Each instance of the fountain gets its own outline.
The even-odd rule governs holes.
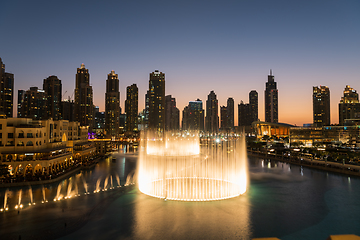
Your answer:
[[[65,198],[65,199],[70,198],[71,198],[72,184],[72,178],[70,178],[69,181],[68,185],[67,194]]]
[[[113,189],[113,179],[111,174],[110,177],[110,189]]]
[[[42,191],[43,199],[42,203],[47,202],[49,202],[46,200],[45,193],[45,189],[43,185],[42,187]]]
[[[100,192],[100,178],[99,178],[96,183],[96,187],[95,188],[94,193]]]
[[[118,186],[116,187],[121,187],[120,180],[119,176],[117,174],[116,177]]]
[[[29,191],[30,201],[29,205],[35,205],[35,203],[33,201],[33,195],[31,186],[29,186]]]
[[[8,210],[7,203],[7,199],[9,190],[8,189],[5,191],[4,202],[4,206],[1,210],[0,208],[0,211],[7,211]]]
[[[108,179],[108,177],[106,177],[104,183],[103,191],[107,191]]]
[[[205,140],[205,146],[200,147],[200,139],[198,134],[176,134],[166,133],[163,137],[147,132],[141,139],[141,146],[138,170],[138,180],[139,190],[144,193],[151,196],[170,200],[193,201],[206,201],[226,199],[238,196],[246,192],[248,180],[248,172],[246,150],[245,137],[236,138],[232,136],[222,140],[215,136]]]
[[[21,204],[22,196],[22,189],[20,189],[19,192],[18,204],[15,206],[15,209],[21,208],[24,206]]]
[[[57,189],[57,193],[55,199],[54,197],[54,201],[61,200],[62,196],[61,195],[61,186],[62,188],[61,183],[59,183]]]
[[[83,182],[84,190],[85,190],[85,194],[88,194],[88,188],[87,183],[86,183],[84,178],[82,178]]]

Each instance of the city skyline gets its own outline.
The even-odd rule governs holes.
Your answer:
[[[1,46],[5,46],[0,56],[6,67],[6,71],[14,74],[14,93],[21,89],[26,90],[33,86],[41,88],[42,80],[52,75],[56,76],[62,81],[64,98],[71,95],[74,90],[76,69],[84,62],[90,74],[90,83],[94,92],[94,104],[100,107],[100,111],[105,111],[105,80],[108,73],[113,69],[119,74],[120,86],[120,105],[124,112],[126,86],[136,83],[139,89],[139,112],[144,108],[145,96],[148,86],[148,73],[158,69],[166,74],[166,95],[171,95],[176,98],[177,106],[181,111],[191,101],[199,98],[204,102],[209,92],[213,90],[218,97],[219,105],[225,105],[229,97],[234,98],[235,105],[246,99],[249,92],[255,89],[259,94],[259,118],[264,121],[264,96],[265,84],[269,69],[273,70],[279,93],[279,122],[301,125],[305,123],[312,123],[312,86],[327,85],[331,92],[331,123],[338,123],[338,104],[345,86],[349,85],[356,90],[360,89],[358,81],[360,74],[358,63],[360,34],[358,30],[360,3],[356,1],[340,2],[316,1],[296,3],[286,3],[282,1],[236,2],[217,3],[209,1],[205,6],[199,3],[185,2],[177,3],[141,2],[140,7],[135,3],[89,4],[85,6],[77,2],[67,6],[63,3],[48,3],[33,5],[26,2],[3,2],[0,17],[0,27],[8,33],[6,38],[0,39]],[[103,16],[111,8],[118,13],[105,18]],[[149,36],[160,33],[164,36],[155,40]],[[164,14],[148,17],[149,13],[158,11]],[[103,38],[110,32],[114,34],[112,38]],[[8,17],[16,11],[18,18]],[[14,106],[18,103],[14,94]],[[84,6],[86,11],[77,11]],[[56,13],[51,9],[62,9]],[[235,117],[235,126],[239,120]]]

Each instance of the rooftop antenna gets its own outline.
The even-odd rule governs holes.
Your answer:
[[[270,76],[272,76],[272,69],[270,69]]]

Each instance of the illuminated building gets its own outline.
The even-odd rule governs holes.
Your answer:
[[[62,87],[61,80],[58,79],[57,76],[49,76],[48,78],[44,79],[43,84],[43,89],[47,94],[47,98],[48,102],[47,104],[48,118],[52,118],[54,120],[61,120],[62,118],[61,104],[62,92]]]
[[[5,66],[0,57],[0,113],[4,114],[8,117],[13,117],[13,101],[14,81],[14,75],[10,73],[5,72]]]
[[[168,131],[175,130],[179,130],[179,120],[180,116],[179,114],[179,110],[176,106],[176,99],[171,96],[172,95],[169,95],[165,96],[165,130]]]
[[[206,109],[205,126],[205,130],[208,132],[218,132],[219,126],[218,106],[218,101],[214,92],[215,91],[211,91],[206,102]]]
[[[270,70],[270,75],[268,75],[268,82],[266,83],[265,98],[265,122],[270,122],[274,123],[278,122],[278,95],[277,84],[274,80],[274,76],[272,74],[272,70]]]
[[[60,103],[62,103],[62,118],[63,120],[67,120],[71,121],[71,122],[75,120],[74,110],[74,106],[75,106],[74,100],[70,100],[70,98],[65,100],[64,100]]]
[[[48,115],[47,106],[48,102],[47,97],[47,93],[43,90],[37,88],[39,87],[30,87],[30,89],[26,91],[24,95],[24,99],[23,103],[21,107],[22,118],[29,118],[39,120],[44,120],[48,119]]]
[[[18,90],[18,96],[17,111],[17,117],[19,118],[23,117],[23,114],[21,108],[22,110],[22,105],[24,101],[25,90]]]
[[[356,119],[360,118],[360,106],[358,94],[354,89],[347,85],[345,88],[344,92],[344,96],[342,97],[341,98],[339,105],[339,125],[344,125],[345,118],[346,119]]]
[[[258,94],[256,90],[251,90],[249,94],[249,101],[250,107],[251,121],[253,122],[258,120]]]
[[[126,122],[126,131],[129,132],[134,132],[138,131],[138,88],[136,84],[132,84],[132,85],[127,87],[127,98],[125,102]]]
[[[105,105],[105,125],[106,135],[113,136],[117,136],[119,133],[120,108],[120,100],[119,83],[118,74],[115,74],[115,71],[111,71],[108,75],[106,82]]]
[[[320,88],[316,86],[314,87],[313,88],[313,123],[315,127],[320,127],[326,125],[330,125],[330,92],[328,87],[326,86],[320,86]]]
[[[90,86],[90,77],[89,73],[84,64],[81,64],[81,68],[77,68],[76,80],[75,91],[75,104],[74,106],[75,120],[79,122],[81,126],[89,126],[89,131],[93,130],[92,129],[93,123],[93,93],[92,86]]]
[[[164,132],[165,122],[165,74],[156,70],[150,74],[148,95],[149,107],[148,128],[155,131],[160,132]]]

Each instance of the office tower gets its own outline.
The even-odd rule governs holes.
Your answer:
[[[99,107],[97,106],[95,106],[94,111],[95,126],[93,127],[96,129],[105,129],[106,123],[106,114],[105,112],[101,112],[99,111]]]
[[[272,70],[270,70],[270,75],[268,75],[268,82],[266,83],[265,98],[265,122],[270,122],[277,123],[278,121],[278,94],[277,85],[272,74]]]
[[[179,110],[176,106],[176,99],[171,96],[172,95],[169,95],[165,96],[165,130],[168,131],[179,130],[179,124],[180,126],[179,119],[180,117]]]
[[[62,118],[62,112],[61,108],[62,102],[61,104],[62,98],[62,86],[61,82],[62,81],[57,78],[58,77],[53,75],[43,80],[43,91],[44,89],[47,94],[48,105],[47,103],[48,114],[47,112],[48,117],[53,119],[54,120],[61,120]]]
[[[155,131],[159,132],[163,132],[165,123],[165,110],[164,112],[165,106],[165,74],[156,70],[154,72],[150,73],[149,86],[148,96],[149,100],[149,111],[148,128]]]
[[[17,111],[17,118],[22,118],[23,116],[22,107],[24,100],[25,90],[18,90],[18,96]]]
[[[206,108],[205,127],[206,128],[205,130],[209,132],[218,132],[219,126],[218,107],[218,101],[216,98],[216,94],[213,92],[215,91],[211,91],[206,102]]]
[[[258,94],[256,90],[251,90],[249,94],[249,100],[251,115],[251,122],[258,121]]]
[[[132,84],[132,85],[127,87],[127,97],[125,102],[126,122],[126,131],[131,132],[139,131],[138,130],[138,89],[136,84]]]
[[[71,122],[75,121],[75,116],[74,111],[75,105],[74,100],[70,100],[70,96],[69,99],[66,99],[61,102],[62,106],[62,118],[63,120],[67,120]]]
[[[314,87],[313,88],[313,123],[315,127],[321,127],[326,125],[330,125],[330,92],[328,87],[326,86],[320,86],[320,88],[316,86]]]
[[[93,121],[93,93],[92,86],[90,86],[90,77],[89,73],[84,64],[81,64],[81,68],[77,68],[76,80],[75,91],[75,107],[74,111],[75,115],[75,121],[79,121],[81,126],[89,126],[89,131],[92,131]]]
[[[48,119],[48,113],[47,106],[48,102],[47,97],[47,93],[43,90],[37,88],[39,87],[32,87],[24,93],[24,100],[21,109],[21,111],[23,115],[22,117],[27,118],[31,118],[35,120],[44,120]]]
[[[228,117],[227,113],[228,115],[227,107],[225,106],[221,106],[220,109],[220,126],[221,130],[225,130],[228,129]]]
[[[227,99],[227,108],[226,106],[227,112],[227,119],[226,128],[230,130],[234,130],[234,99],[230,97],[230,98]]]
[[[339,105],[339,125],[344,125],[345,118],[346,119],[359,119],[360,117],[360,106],[358,94],[355,90],[348,85],[345,88],[344,92],[344,96],[342,97],[341,98]]]
[[[111,71],[108,75],[106,82],[105,105],[105,125],[106,135],[111,136],[117,136],[119,133],[120,108],[120,100],[119,83],[118,74],[115,74],[115,71]]]
[[[251,115],[251,106],[249,103],[245,104],[242,100],[239,105],[238,103],[238,126],[250,126],[252,122]]]
[[[13,101],[14,81],[14,75],[10,73],[5,72],[5,66],[0,57],[0,114],[4,114],[8,117],[13,117]]]

